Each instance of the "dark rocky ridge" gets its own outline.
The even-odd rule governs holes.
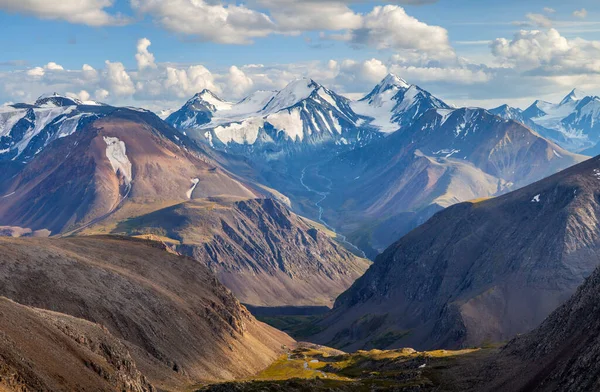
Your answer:
[[[598,265],[600,254],[600,231],[598,223],[600,216],[600,158],[594,158],[541,181],[501,197],[478,202],[460,204],[444,210],[388,248],[353,286],[338,298],[334,310],[323,323],[327,329],[316,337],[317,341],[349,349],[372,347],[377,336],[396,336],[382,347],[455,348],[505,340],[533,329],[558,306],[568,299]]]
[[[370,261],[355,256],[307,220],[291,212],[282,204],[271,199],[256,199],[242,200],[222,197],[195,200],[127,220],[118,224],[112,233],[132,235],[155,235],[174,242],[173,247],[177,252],[188,255],[209,267],[217,276],[221,282],[231,289],[241,302],[259,306],[331,306],[338,295],[350,286],[370,265]]]

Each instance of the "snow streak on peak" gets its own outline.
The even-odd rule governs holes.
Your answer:
[[[585,97],[589,96],[581,90],[577,89],[573,89],[560,103],[560,105],[564,105],[575,101],[579,101]]]
[[[232,103],[226,101],[222,99],[208,89],[204,89],[189,100],[185,105],[192,105],[197,103],[201,103],[210,105],[210,109],[215,109],[212,111],[222,110],[226,110],[232,107]]]
[[[275,95],[271,100],[264,108],[264,112],[274,113],[284,109],[289,108],[310,97],[314,92],[322,87],[322,86],[311,79],[306,78],[302,78],[293,81]]]
[[[36,101],[34,105],[36,106],[55,107],[72,106],[76,106],[83,105],[83,102],[78,99],[72,98],[54,93],[50,94],[44,94],[39,97]]]

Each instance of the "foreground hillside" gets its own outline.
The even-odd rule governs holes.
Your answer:
[[[332,306],[335,298],[364,273],[370,264],[368,260],[356,257],[335,241],[317,225],[291,212],[282,204],[271,199],[243,199],[227,197],[214,197],[207,199],[198,199],[126,219],[130,210],[127,206],[101,224],[87,229],[83,234],[106,232],[135,236],[144,236],[164,242],[178,252],[192,257],[211,269],[223,284],[231,289],[238,299],[244,303],[260,306]]]
[[[18,364],[0,361],[0,380],[12,379],[23,383],[31,390],[56,390],[46,377],[56,380],[82,366],[71,367],[67,359],[78,353],[91,361],[82,363],[91,371],[80,375],[98,390],[104,389],[100,377],[109,378],[117,385],[110,374],[122,374],[123,380],[132,380],[142,386],[138,372],[146,378],[148,383],[158,389],[179,390],[207,380],[223,380],[249,376],[263,369],[281,354],[283,346],[295,343],[287,335],[256,321],[225,287],[220,284],[209,270],[191,259],[170,254],[154,243],[132,239],[101,237],[86,237],[64,239],[16,238],[0,237],[0,295],[23,305],[56,312],[49,316],[44,311],[12,306],[17,321],[31,319],[31,337],[22,329],[3,326],[3,340],[22,346],[3,347],[8,351],[0,352],[0,358],[9,358],[19,351],[29,362],[25,370]],[[56,348],[54,336],[72,343]],[[32,351],[26,338],[40,344],[37,351]],[[65,354],[65,361],[53,361],[51,356]],[[105,352],[98,352],[98,345],[106,341]],[[39,334],[46,328],[50,335]],[[93,376],[93,371],[102,377]],[[0,321],[11,320],[3,317]]]
[[[143,392],[155,390],[139,370],[125,345],[100,325],[81,319],[62,314],[20,305],[0,296],[0,327],[2,331],[0,338],[0,391],[17,391],[116,390],[130,392]]]
[[[535,328],[555,309],[569,298],[598,265],[600,260],[600,206],[597,196],[600,185],[600,158],[594,158],[532,185],[498,198],[460,204],[444,210],[388,248],[350,289],[339,297],[333,311],[322,323],[324,331],[314,338],[319,342],[345,349],[400,347],[408,346],[420,349],[465,347],[506,340]]]

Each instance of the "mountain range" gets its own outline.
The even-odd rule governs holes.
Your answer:
[[[557,104],[541,100],[537,100],[525,110],[503,105],[489,111],[506,119],[510,119],[521,122],[545,137],[555,142],[570,151],[581,153],[585,155],[594,156],[600,152],[598,145],[600,141],[600,100],[598,96],[588,95],[580,90],[574,89]]]
[[[288,196],[295,211],[323,223],[372,258],[398,238],[425,221],[436,211],[458,202],[501,194],[538,180],[587,159],[583,156],[569,152],[512,118],[507,119],[479,108],[454,108],[422,89],[390,73],[363,99],[349,101],[309,79],[296,80],[279,92],[258,92],[235,104],[224,101],[207,90],[195,96],[166,120],[186,135],[213,148],[214,153],[224,153],[217,160],[232,172],[240,172]],[[270,121],[273,114],[287,118],[285,128]],[[298,122],[293,123],[294,113],[299,113]],[[345,125],[340,128],[330,126],[336,122]]]
[[[496,109],[455,108],[420,87],[390,74],[361,99],[350,100],[311,79],[297,79],[279,91],[258,91],[237,102],[226,101],[207,89],[195,95],[179,110],[156,115],[144,109],[114,106],[53,94],[41,96],[34,104],[11,104],[0,108],[0,235],[0,326],[0,389],[59,390],[63,389],[190,390],[203,383],[250,377],[270,365],[264,374],[296,364],[297,355],[303,356],[299,371],[285,374],[356,377],[333,364],[360,358],[370,376],[422,381],[424,355],[413,351],[346,354],[317,346],[305,350],[285,334],[256,320],[241,302],[253,309],[268,308],[269,322],[299,330],[312,341],[347,350],[413,348],[420,349],[457,349],[512,340],[476,366],[466,359],[458,375],[503,368],[508,378],[489,377],[487,385],[503,385],[511,391],[531,385],[587,388],[594,379],[578,371],[597,346],[582,333],[566,331],[578,323],[593,331],[594,275],[577,291],[598,266],[600,158],[588,159],[596,145],[596,98],[574,91],[557,105],[539,101],[524,111],[505,105]],[[512,367],[536,373],[535,379],[515,378]],[[334,306],[324,317],[313,313]],[[369,368],[382,357],[387,362]],[[559,376],[547,376],[551,367]]]

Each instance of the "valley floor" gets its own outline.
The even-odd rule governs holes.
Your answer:
[[[350,354],[321,346],[309,344],[301,344],[298,348],[281,357],[267,369],[251,379],[211,385],[198,390],[203,392],[248,391],[412,391],[420,390],[451,391],[469,390],[478,383],[478,364],[495,353],[497,349],[470,349],[458,351],[439,350],[428,352],[417,352],[413,349],[360,351]]]

